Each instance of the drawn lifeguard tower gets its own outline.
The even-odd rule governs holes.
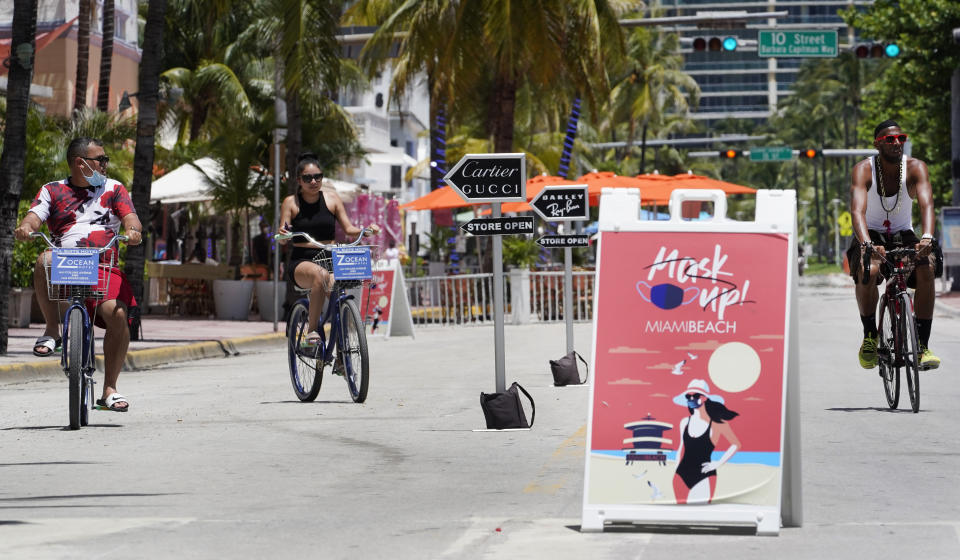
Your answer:
[[[633,461],[656,461],[661,465],[666,465],[666,456],[663,450],[665,446],[672,446],[672,439],[662,437],[664,432],[673,428],[672,424],[658,421],[649,414],[643,420],[626,423],[623,427],[632,433],[632,437],[623,439],[623,449],[629,450],[626,456],[626,464],[630,465]]]

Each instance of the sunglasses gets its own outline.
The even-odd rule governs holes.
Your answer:
[[[108,156],[103,155],[96,158],[81,157],[85,160],[98,162],[101,166],[106,167],[109,163],[110,160]]]
[[[702,396],[701,394],[697,393],[689,393],[685,395],[685,396],[687,400],[695,400]]]
[[[310,183],[314,180],[318,182],[322,181],[324,176],[321,172],[317,174],[304,174],[300,176],[301,180],[305,183]]]
[[[906,143],[908,136],[905,134],[900,134],[898,135],[888,135],[877,137],[877,140],[887,144],[902,143]]]

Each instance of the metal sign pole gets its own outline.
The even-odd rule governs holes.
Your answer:
[[[573,315],[573,293],[572,270],[572,247],[564,247],[564,313],[566,328],[566,349],[567,353],[573,352],[574,348]]]
[[[496,392],[505,392],[505,381],[504,323],[504,297],[502,251],[502,236],[496,234],[493,238],[493,253],[492,257],[493,271],[494,318],[495,372]],[[493,202],[492,207],[492,218],[501,218],[501,202]]]

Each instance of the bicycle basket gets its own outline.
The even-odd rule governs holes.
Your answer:
[[[341,246],[335,249],[342,258],[335,265],[333,261],[333,255],[331,251],[323,251],[313,260],[332,274],[338,287],[345,289],[357,288],[370,279],[371,275],[369,271],[373,263],[375,263],[379,255],[379,247],[370,245],[359,245],[355,246]],[[357,260],[350,263],[351,259],[342,256],[351,254],[360,255],[365,255],[365,260]]]
[[[48,296],[51,301],[71,301],[76,298],[83,299],[102,299],[108,293],[111,274],[109,272],[114,263],[114,252],[110,251],[106,261],[99,261],[100,253],[99,249],[83,248],[75,249],[59,249],[58,253],[62,255],[67,259],[82,257],[88,258],[92,255],[95,260],[96,264],[90,266],[88,270],[81,272],[85,267],[74,262],[58,262],[59,267],[53,263],[54,256],[52,252],[48,252],[45,260],[44,267],[48,291]]]

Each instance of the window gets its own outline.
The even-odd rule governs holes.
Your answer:
[[[402,167],[398,165],[392,165],[391,168],[391,177],[390,188],[395,189],[400,189],[402,185]]]

